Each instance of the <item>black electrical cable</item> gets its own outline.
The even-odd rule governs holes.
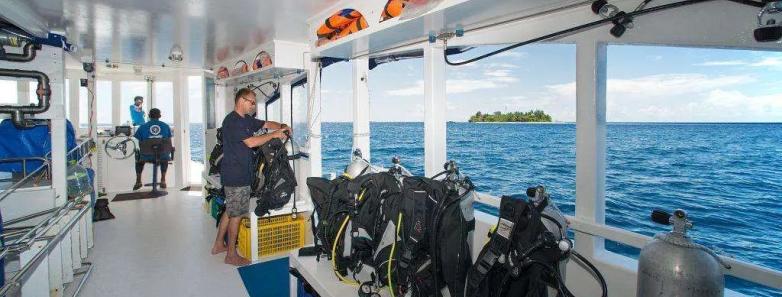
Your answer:
[[[714,0],[686,0],[684,1],[676,2],[648,8],[623,14],[619,14],[612,17],[606,18],[552,33],[525,41],[514,44],[464,61],[453,62],[448,59],[448,55],[444,55],[445,62],[449,65],[454,66],[459,66],[464,65],[484,59],[506,51],[526,45],[573,33],[579,31],[620,20],[625,18],[643,15],[674,8],[712,1]],[[756,6],[760,3],[749,0],[727,0],[734,2],[757,7],[763,6]]]
[[[595,275],[601,287],[602,293],[601,297],[606,297],[608,292],[607,285],[605,280],[603,276],[595,266],[584,257],[574,250],[571,250],[571,254],[572,254],[580,261],[588,267]],[[565,287],[566,291],[568,289]]]
[[[729,1],[737,3],[751,6],[759,8],[762,8],[766,5],[762,2],[760,2],[749,0],[727,0]]]

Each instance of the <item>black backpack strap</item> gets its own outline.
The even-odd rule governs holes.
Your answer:
[[[475,264],[470,270],[465,291],[469,296],[478,289],[488,274],[502,256],[507,255],[512,246],[512,239],[516,229],[519,228],[523,229],[525,226],[518,226],[521,224],[526,225],[524,218],[527,206],[527,202],[508,196],[501,197],[499,218],[496,230],[492,234],[489,242],[480,255]]]
[[[426,191],[420,190],[414,190],[404,197],[403,211],[405,215],[407,224],[405,237],[401,257],[399,260],[399,267],[403,270],[407,270],[414,258],[420,246],[420,242],[424,239],[426,231],[426,201],[429,195]]]

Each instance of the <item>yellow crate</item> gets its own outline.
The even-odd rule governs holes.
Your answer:
[[[258,256],[263,257],[286,253],[290,251],[304,246],[305,242],[305,220],[302,215],[294,219],[289,215],[274,216],[276,217],[262,218],[258,219]],[[240,255],[246,258],[250,259],[250,239],[250,220],[246,218],[241,221],[239,233],[237,248]]]

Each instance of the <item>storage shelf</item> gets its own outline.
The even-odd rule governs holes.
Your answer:
[[[270,79],[279,78],[294,74],[303,73],[303,70],[299,69],[269,66],[254,71],[250,71],[239,75],[217,80],[217,83],[233,86],[238,85],[248,84],[252,82],[256,82]]]
[[[380,23],[372,24],[367,28],[338,40],[325,44],[315,49],[315,55],[321,57],[330,57],[348,59],[360,55],[375,53],[416,41],[426,41],[431,31],[439,33],[446,28],[453,31],[458,25],[468,30],[474,27],[484,25],[485,21],[499,22],[523,15],[530,15],[553,8],[565,6],[584,1],[572,0],[494,0],[492,5],[487,6],[484,0],[453,0],[446,1],[432,11],[424,15],[413,19],[403,20],[393,19]]]

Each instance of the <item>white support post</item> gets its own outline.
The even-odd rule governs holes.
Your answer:
[[[445,48],[441,40],[434,43],[429,43],[424,46],[424,113],[425,117],[424,122],[424,147],[425,155],[424,162],[426,176],[432,176],[441,171],[442,166],[446,161],[446,87],[445,64],[443,57]]]
[[[606,100],[606,44],[593,41],[583,41],[577,43],[577,60],[576,79],[577,91],[576,178],[576,200],[575,213],[577,218],[592,223],[603,224],[605,220],[605,186]],[[593,256],[604,248],[604,239],[577,232],[575,241],[578,251],[588,257]]]
[[[80,110],[79,99],[80,77],[71,77],[68,82],[69,87],[68,102],[65,104],[68,104],[70,110],[70,114],[68,118],[72,124],[76,132],[78,132],[80,128],[79,117],[82,112],[88,112]],[[77,137],[82,134],[77,133]]]
[[[44,258],[23,284],[21,290],[21,296],[50,296],[49,285],[49,268],[48,257],[44,257]],[[33,257],[43,249],[47,243],[47,241],[35,241],[29,249],[21,253],[19,257],[19,265],[22,267],[31,261]]]
[[[51,59],[46,68],[52,70],[46,71],[50,78],[51,96],[50,100],[51,106],[44,117],[51,119],[51,160],[52,182],[53,187],[56,193],[55,206],[64,205],[67,201],[67,183],[66,179],[67,167],[67,143],[64,94],[64,74],[65,72],[63,51],[60,49],[50,49],[52,53],[46,53],[43,51],[39,53],[39,57],[47,57]],[[42,62],[46,63],[46,59]]]
[[[320,62],[314,62],[310,60],[310,54],[305,54],[306,65],[309,103],[308,114],[309,140],[307,145],[307,149],[309,154],[309,176],[314,176],[318,177],[322,176],[322,158],[321,115],[321,99]]]
[[[26,105],[30,104],[29,95],[30,92],[35,92],[35,90],[30,90],[29,85],[29,81],[27,80],[18,80],[17,83],[17,104],[20,105]]]
[[[175,171],[175,187],[178,189],[189,185],[190,146],[189,139],[190,139],[189,130],[189,108],[187,102],[187,83],[181,70],[177,70],[174,75],[173,84],[173,107],[174,121],[174,143],[176,150],[176,160],[174,161]]]
[[[146,80],[147,89],[146,93],[145,102],[143,105],[145,113],[148,114],[149,110],[151,106],[155,106],[154,104],[155,100],[154,95],[154,79],[149,79],[151,80]]]
[[[49,292],[50,296],[62,296],[63,294],[64,283],[66,283],[73,280],[72,270],[69,271],[65,269],[63,263],[67,260],[63,258],[62,252],[62,248],[64,245],[64,241],[61,241],[47,256],[48,261],[49,281]],[[46,234],[48,236],[55,236],[61,229],[64,225],[63,219],[55,224]],[[66,275],[69,273],[70,271],[70,275]]]
[[[360,149],[363,157],[368,160],[371,160],[370,143],[370,119],[368,83],[368,57],[353,59],[353,84],[353,144],[351,152]]]
[[[111,98],[112,110],[111,108],[112,116],[112,125],[115,126],[122,125],[121,120],[121,116],[123,111],[128,112],[126,107],[123,108],[121,100],[121,84],[120,80],[116,79],[111,79]]]
[[[279,90],[280,94],[280,122],[288,125],[292,125],[291,116],[291,105],[292,101],[291,86],[290,82],[287,81],[280,84]]]

